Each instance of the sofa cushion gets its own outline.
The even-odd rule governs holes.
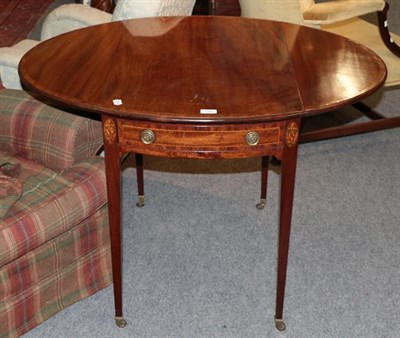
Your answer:
[[[93,156],[59,172],[54,171],[40,164],[29,161],[21,157],[16,157],[9,153],[0,150],[0,162],[21,163],[21,172],[18,179],[22,182],[22,196],[14,204],[0,221],[0,267],[28,252],[75,226],[94,213],[107,202],[106,182],[103,157]]]
[[[118,0],[117,4],[113,12],[112,21],[120,20],[124,20],[136,18],[142,18],[162,16],[181,16],[185,15],[187,16],[191,15],[196,0],[134,0],[136,1],[128,0]]]
[[[22,88],[18,72],[18,65],[21,59],[25,53],[37,45],[39,41],[28,39],[26,39],[19,42],[11,47],[4,47],[0,48],[0,75],[1,81],[5,88],[19,89],[20,91]]]
[[[24,91],[5,89],[0,91],[0,150],[9,152],[16,156],[37,162],[56,171],[64,169],[79,161],[95,154],[102,144],[102,136],[101,123],[87,118],[71,114],[49,106],[33,98]]]
[[[81,4],[69,3],[57,7],[48,14],[43,23],[41,33],[41,41],[43,41],[64,33],[74,30],[98,24],[106,23],[111,21],[111,14],[96,9],[88,6],[82,6]]]

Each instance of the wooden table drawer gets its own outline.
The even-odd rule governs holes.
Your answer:
[[[268,154],[274,155],[275,152],[282,149],[284,124],[281,122],[275,123],[244,125],[226,124],[207,126],[200,125],[162,124],[138,121],[118,120],[118,126],[119,142],[123,150],[158,156],[174,156],[198,158],[219,157],[224,158],[237,157],[249,157],[260,156]]]

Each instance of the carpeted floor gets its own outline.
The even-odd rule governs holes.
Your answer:
[[[299,146],[298,166],[284,317],[287,325],[286,332],[277,332],[273,322],[276,280],[276,254],[279,195],[279,167],[273,167],[269,175],[269,195],[266,209],[260,211],[255,208],[259,192],[259,159],[203,161],[145,158],[146,206],[140,209],[135,207],[136,184],[133,163],[128,161],[123,172],[124,302],[127,327],[119,330],[114,323],[112,287],[68,308],[27,334],[28,338],[59,337],[256,337],[335,338],[339,337],[390,338],[400,337],[400,177],[400,130],[395,129]],[[380,91],[367,101],[390,116],[400,116],[400,88]],[[399,1],[390,0],[393,12],[400,13]],[[400,34],[399,16],[391,21]]]

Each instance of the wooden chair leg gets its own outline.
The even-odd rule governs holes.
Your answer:
[[[96,8],[105,12],[112,13],[114,5],[114,1],[108,0],[92,0],[91,3],[91,7],[92,7]]]
[[[268,174],[269,164],[269,156],[263,156],[261,159],[261,194],[260,201],[257,205],[258,210],[259,209],[264,209],[265,205],[266,205],[267,193]]]
[[[136,203],[137,207],[143,207],[144,205],[144,185],[143,164],[143,155],[139,154],[135,154],[136,166],[137,179],[138,197],[138,202]]]
[[[391,37],[388,25],[387,13],[389,9],[389,4],[386,2],[385,6],[383,10],[377,13],[378,15],[378,24],[381,37],[384,43],[389,50],[394,54],[399,57],[400,57],[400,46],[397,45]]]

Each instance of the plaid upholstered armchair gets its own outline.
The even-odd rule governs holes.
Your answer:
[[[5,89],[0,91],[0,301],[0,337],[18,337],[69,305],[94,293],[112,283],[111,273],[106,184],[103,158],[94,155],[102,143],[101,126],[99,122],[67,113],[48,106],[32,98],[23,91]]]

